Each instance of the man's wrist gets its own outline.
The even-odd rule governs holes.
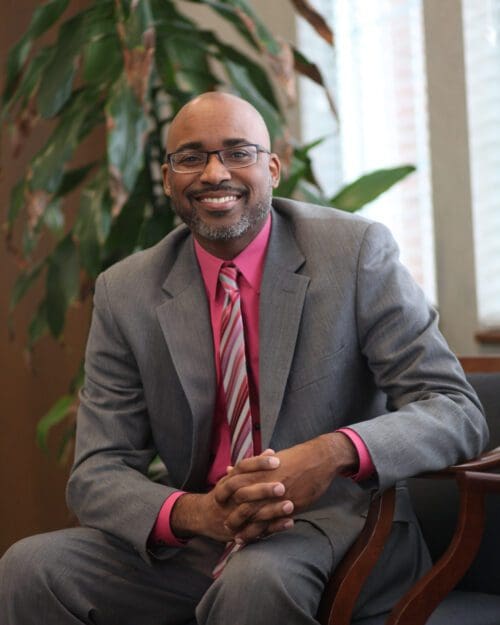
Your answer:
[[[187,541],[181,540],[176,536],[175,536],[172,530],[170,520],[171,516],[171,512],[177,500],[186,494],[184,491],[176,491],[169,495],[163,504],[159,512],[148,540],[150,545],[154,545],[178,547],[183,545]]]
[[[170,526],[173,534],[181,540],[185,540],[201,533],[199,524],[200,520],[199,510],[200,508],[200,498],[204,495],[186,493],[175,502],[170,514]]]
[[[357,473],[359,466],[359,456],[355,446],[348,436],[340,432],[332,432],[322,436],[329,447],[334,473],[342,475],[344,474],[349,475]]]

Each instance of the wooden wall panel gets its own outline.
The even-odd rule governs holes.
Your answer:
[[[6,249],[3,227],[0,231],[0,554],[14,541],[24,536],[65,526],[72,522],[63,498],[68,468],[61,468],[54,459],[44,455],[35,444],[35,428],[38,419],[66,389],[80,359],[88,326],[89,307],[71,312],[67,334],[72,336],[72,350],[47,338],[43,339],[33,355],[31,366],[28,366],[25,353],[26,329],[32,314],[36,308],[40,293],[29,294],[16,311],[14,321],[14,338],[9,336],[7,320],[10,292],[17,273],[16,259]],[[0,5],[0,46],[1,80],[3,86],[7,52],[26,29],[34,9],[40,3],[35,0],[4,0]],[[7,133],[2,133],[0,185],[0,222],[5,223],[11,187],[21,175],[27,162],[44,140],[44,130],[37,130],[29,140],[20,158],[12,159]],[[76,10],[85,3],[72,0],[72,10]],[[92,146],[88,144],[89,155]]]

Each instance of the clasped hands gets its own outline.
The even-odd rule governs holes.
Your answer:
[[[174,507],[171,519],[172,528],[179,537],[202,535],[224,542],[234,540],[240,543],[247,543],[276,532],[293,527],[293,515],[307,508],[324,493],[336,475],[346,468],[356,467],[357,454],[351,442],[341,433],[327,434],[278,452],[269,449],[259,455],[242,460],[234,467],[229,467],[226,475],[220,479],[211,491],[202,495],[188,494],[180,498]]]

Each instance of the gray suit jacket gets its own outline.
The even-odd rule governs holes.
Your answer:
[[[376,468],[377,478],[361,485],[346,478],[337,478],[313,508],[299,515],[320,527],[329,536],[338,559],[362,528],[372,487],[384,488],[421,471],[437,469],[479,453],[486,443],[487,431],[477,398],[464,379],[463,372],[437,329],[437,316],[398,259],[396,246],[386,227],[346,213],[285,200],[274,199],[272,228],[260,295],[260,407],[263,447],[286,448],[343,426],[350,426],[363,438]],[[129,542],[146,559],[150,557],[145,544],[166,496],[175,489],[202,492],[206,485],[215,394],[214,352],[207,299],[188,228],[182,225],[154,247],[134,255],[108,269],[97,280],[93,316],[86,357],[86,376],[78,419],[76,456],[67,491],[69,504],[84,525],[101,528]],[[150,481],[146,475],[149,463],[157,451],[169,471],[170,487]],[[404,487],[400,488],[395,519],[412,521],[412,513]],[[161,555],[166,558],[176,550],[167,547]]]

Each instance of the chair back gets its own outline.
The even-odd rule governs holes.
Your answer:
[[[409,481],[409,487],[414,507],[433,560],[434,562],[442,555],[449,543],[455,529],[458,507],[458,493],[454,482],[445,480],[436,481],[414,478]],[[500,542],[498,538],[500,523],[500,498],[496,495],[486,495],[486,524],[481,546],[473,563],[457,587],[462,590],[500,594]],[[500,357],[468,357],[461,360],[468,379],[478,395],[484,409],[490,431],[490,438],[488,449],[500,446]]]

